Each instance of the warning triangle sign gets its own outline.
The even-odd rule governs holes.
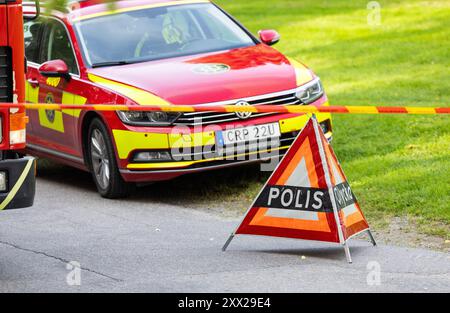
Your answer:
[[[281,237],[339,243],[345,246],[348,260],[351,262],[350,252],[346,243],[352,236],[367,230],[374,245],[375,244],[367,222],[351,189],[331,146],[325,137],[322,130],[315,117],[311,117],[265,185],[247,213],[243,221],[224,246],[224,251],[235,235],[242,234]]]

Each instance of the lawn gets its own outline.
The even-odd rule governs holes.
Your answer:
[[[367,21],[368,14],[367,1],[332,0],[328,1],[279,0],[275,1],[249,0],[217,0],[219,4],[255,33],[260,29],[276,29],[282,34],[282,40],[275,48],[306,63],[322,78],[332,104],[341,105],[361,105],[450,106],[450,76],[449,72],[450,50],[450,2],[438,0],[432,1],[381,1],[381,26],[370,26]],[[371,224],[377,228],[385,226],[392,217],[407,217],[420,232],[450,238],[450,118],[446,116],[389,116],[335,115],[334,120],[334,140],[333,145],[357,197]],[[160,185],[157,189],[158,196],[171,197],[175,188],[183,201],[188,197],[199,202],[219,204],[226,210],[244,211],[267,177],[267,173],[260,173],[257,167],[252,167],[184,178]],[[192,180],[196,181],[193,193]]]

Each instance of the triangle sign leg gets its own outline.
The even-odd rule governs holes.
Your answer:
[[[235,233],[232,233],[227,240],[222,249],[222,250],[224,253],[227,249],[229,245],[233,239],[235,235],[233,234]]]
[[[350,263],[351,265],[352,261],[351,255],[348,243],[346,243],[348,242],[344,243],[343,247],[344,247],[345,252],[348,263]]]
[[[370,229],[368,229],[367,232],[370,240],[373,245],[373,246],[377,246],[377,244],[374,238]]]

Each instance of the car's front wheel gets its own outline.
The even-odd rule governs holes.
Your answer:
[[[99,193],[103,197],[112,199],[127,197],[133,188],[133,185],[124,181],[119,172],[111,140],[108,134],[106,127],[100,119],[96,118],[92,120],[89,129],[88,136],[87,149],[89,160],[90,169]]]

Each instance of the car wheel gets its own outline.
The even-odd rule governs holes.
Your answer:
[[[87,149],[90,169],[99,193],[103,197],[112,199],[127,197],[135,185],[133,185],[124,181],[118,169],[112,143],[105,126],[100,119],[96,118],[90,124],[88,135]]]

